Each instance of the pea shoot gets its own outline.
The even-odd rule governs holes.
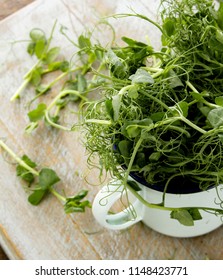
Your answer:
[[[137,198],[149,207],[159,208],[171,211],[171,217],[186,225],[193,225],[194,221],[201,218],[199,211],[199,207],[191,209],[171,209],[165,206],[165,194],[170,189],[184,186],[180,183],[185,181],[184,188],[188,187],[203,190],[222,184],[223,180],[222,141],[223,130],[222,73],[223,43],[221,39],[222,29],[222,2],[219,8],[215,8],[212,1],[202,1],[198,0],[186,1],[163,1],[161,2],[162,12],[162,25],[154,24],[162,33],[161,39],[164,47],[159,51],[154,50],[152,46],[126,38],[122,38],[126,45],[121,47],[117,47],[107,52],[107,63],[110,71],[111,85],[105,90],[101,99],[89,103],[85,115],[84,126],[87,131],[85,145],[89,153],[90,163],[95,164],[93,158],[99,156],[99,163],[97,167],[107,171],[114,177],[120,179],[123,185],[132,191]],[[136,191],[129,186],[128,179],[130,174],[134,174],[141,178],[149,185],[155,185],[163,188],[163,200],[157,205],[148,204]],[[222,215],[222,198],[218,197],[221,202],[213,209],[205,209]],[[134,16],[147,20],[143,15],[134,14]],[[130,16],[126,14],[117,16]]]
[[[37,163],[33,162],[27,155],[23,155],[21,158],[16,155],[1,139],[0,141],[0,147],[6,151],[17,163],[16,172],[18,177],[22,179],[27,185],[26,189],[29,194],[28,199],[29,203],[35,206],[40,204],[41,201],[50,193],[60,200],[63,204],[64,209],[65,213],[81,212],[85,212],[86,207],[91,209],[91,203],[87,200],[82,200],[87,196],[88,190],[81,190],[75,195],[71,197],[66,197],[61,194],[55,189],[55,185],[60,182],[60,179],[54,170],[46,167],[37,170]]]

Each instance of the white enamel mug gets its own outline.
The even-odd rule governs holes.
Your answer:
[[[127,208],[115,214],[109,213],[112,206],[121,198],[124,188],[118,181],[112,181],[98,192],[94,200],[92,207],[93,214],[99,224],[108,229],[115,230],[123,230],[141,221],[150,228],[160,233],[174,237],[193,237],[205,234],[218,228],[223,224],[221,215],[216,215],[212,213],[202,210],[199,211],[203,219],[194,221],[194,226],[186,226],[181,224],[176,220],[170,217],[170,212],[172,211],[152,208],[144,205],[136,198],[131,198],[131,209],[127,207]],[[165,200],[165,206],[173,208],[182,207],[205,207],[221,209],[219,205],[220,201],[219,194],[223,195],[223,190],[222,186],[218,186],[218,194],[215,188],[200,192],[185,194],[178,194],[166,193]],[[150,203],[159,204],[162,200],[163,192],[155,190],[137,182],[141,190],[139,193],[144,199]],[[128,189],[127,191],[131,197],[130,191]],[[135,214],[133,218],[133,210]]]

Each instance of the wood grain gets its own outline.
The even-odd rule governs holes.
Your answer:
[[[14,13],[25,6],[33,2],[35,0],[9,0],[11,1],[5,0],[0,0],[0,8],[1,6],[0,13],[0,20],[1,20]]]
[[[4,0],[0,0],[0,8],[1,6],[0,13],[0,20],[4,19],[5,18],[14,13],[25,6],[33,2],[35,0],[10,0],[12,1]],[[8,258],[3,249],[0,246],[0,259],[4,260],[8,259]]]
[[[127,230],[119,232],[110,231],[100,227],[94,219],[90,210],[84,214],[68,215],[64,214],[61,203],[55,198],[50,196],[37,207],[34,207],[27,202],[27,195],[16,175],[14,162],[4,154],[0,154],[0,193],[4,193],[4,197],[0,195],[0,240],[10,259],[93,259],[97,260],[102,259],[108,260],[115,259],[183,259],[187,260],[200,259],[223,259],[223,227],[203,236],[189,239],[183,238],[173,238],[157,233],[140,223]],[[38,0],[20,11],[7,18],[0,23],[0,29],[1,43],[4,43],[4,47],[0,48],[0,104],[1,108],[0,121],[0,138],[4,139],[9,147],[20,155],[25,153],[43,166],[48,166],[56,170],[62,180],[57,186],[59,190],[63,189],[67,195],[71,195],[84,188],[89,189],[88,199],[92,201],[99,188],[97,173],[88,169],[84,147],[81,145],[82,135],[78,133],[66,133],[45,127],[41,124],[35,132],[31,135],[24,134],[24,129],[27,124],[27,107],[24,106],[35,93],[27,89],[20,100],[10,104],[9,99],[21,83],[23,74],[34,64],[31,58],[27,55],[25,46],[20,44],[11,45],[10,41],[26,39],[31,28],[36,27],[42,28],[49,34],[55,20],[67,27],[74,41],[87,27],[93,27],[100,16],[129,11],[127,7],[131,6],[139,12],[146,12],[148,16],[157,17],[155,8],[158,4],[156,0],[151,1],[143,0],[139,1],[129,0],[117,1],[103,0],[58,0],[50,1]],[[158,34],[152,28],[141,21],[124,19],[120,21],[112,20],[119,38],[123,35],[143,40],[147,34],[155,43],[159,44]],[[68,56],[73,53],[74,49],[69,48],[66,41],[58,32],[53,41],[63,46],[62,51]],[[110,38],[109,31],[105,27],[97,34],[102,41]],[[47,98],[48,103],[57,92],[57,88],[54,88]],[[64,120],[70,123],[75,122],[75,114]],[[11,1],[3,1],[4,5],[11,5]],[[74,105],[71,110],[78,110]],[[14,1],[20,4],[22,1]]]

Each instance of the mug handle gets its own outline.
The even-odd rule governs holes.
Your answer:
[[[102,188],[97,194],[93,202],[92,207],[92,211],[95,218],[99,224],[106,228],[114,230],[122,230],[127,228],[137,223],[142,220],[143,208],[144,208],[137,198],[130,206],[116,214],[109,214],[109,211],[113,204],[121,198],[124,188],[121,184],[116,182],[111,182],[107,185]],[[129,195],[130,191],[126,190]],[[133,210],[134,212],[134,217],[133,214]]]

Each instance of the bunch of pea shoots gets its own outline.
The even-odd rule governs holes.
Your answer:
[[[29,54],[37,57],[38,61],[24,77],[24,82],[11,99],[16,100],[28,84],[36,88],[36,95],[30,104],[41,96],[48,95],[52,86],[63,78],[68,77],[59,93],[48,106],[41,101],[36,108],[27,113],[30,121],[26,128],[26,132],[30,133],[38,127],[40,121],[44,121],[48,126],[66,131],[73,131],[76,126],[67,127],[60,121],[60,113],[69,103],[80,102],[80,122],[78,126],[84,133],[84,145],[88,154],[88,166],[99,168],[101,172],[119,180],[126,190],[130,190],[136,197],[149,207],[156,207],[171,210],[165,206],[165,195],[169,190],[176,193],[205,191],[211,187],[215,187],[219,200],[215,208],[204,208],[216,215],[223,215],[223,200],[220,196],[221,185],[223,181],[223,159],[222,155],[223,131],[223,2],[218,3],[208,0],[161,0],[160,10],[161,24],[145,16],[134,12],[126,14],[113,15],[116,19],[124,17],[137,17],[158,29],[161,34],[162,47],[157,51],[149,42],[143,42],[127,37],[122,37],[123,44],[119,45],[115,43],[115,29],[107,22],[114,34],[111,45],[102,46],[98,41],[94,44],[92,33],[80,35],[77,44],[67,36],[65,27],[59,31],[79,49],[75,54],[79,58],[74,66],[66,60],[60,61],[56,59],[60,50],[56,47],[49,49],[55,26],[48,40],[40,29],[33,29],[30,34],[31,40],[28,47]],[[26,156],[16,161],[19,163],[18,175],[33,182],[33,176],[27,177],[31,173],[39,177],[39,183],[29,198],[30,203],[38,205],[47,192],[51,192],[64,201],[66,212],[84,211],[86,207],[91,207],[90,202],[81,200],[87,195],[85,191],[72,198],[64,198],[54,190],[53,184],[60,180],[54,171],[45,169],[35,173],[33,169],[36,165]],[[136,181],[129,180],[129,176],[140,179],[146,185],[159,187],[163,193],[163,200],[157,205],[147,203],[139,194],[140,189]],[[193,225],[194,221],[202,218],[198,207],[188,208],[172,208],[170,216],[185,225]],[[54,71],[63,71],[50,85],[43,86],[41,82],[44,75]],[[100,98],[88,99],[89,92],[99,92]],[[7,149],[6,145],[0,144],[3,148]],[[46,177],[53,179],[46,182]]]
[[[169,210],[165,205],[165,196],[167,192],[180,193],[186,193],[203,191],[215,186],[220,203],[216,203],[216,209],[208,208],[202,209],[221,215],[223,203],[220,193],[221,185],[223,181],[223,96],[222,92],[223,84],[223,2],[216,7],[214,1],[202,0],[181,1],[163,0],[161,4],[161,10],[162,24],[160,25],[143,15],[136,14],[118,15],[116,17],[136,16],[153,24],[161,31],[162,48],[158,52],[150,45],[123,36],[122,40],[127,44],[123,47],[115,47],[106,51],[105,57],[109,70],[109,78],[112,84],[103,90],[101,100],[89,102],[85,115],[86,145],[93,163],[94,156],[99,156],[101,169],[108,171],[140,200],[149,207],[159,208]],[[171,209],[171,216],[176,219],[182,224],[190,226],[194,224],[194,220],[202,219],[199,207],[183,208]],[[136,180],[148,186],[155,186],[163,192],[163,201],[158,205],[153,205],[145,201],[139,194],[140,188]],[[134,177],[136,181],[128,178]]]

